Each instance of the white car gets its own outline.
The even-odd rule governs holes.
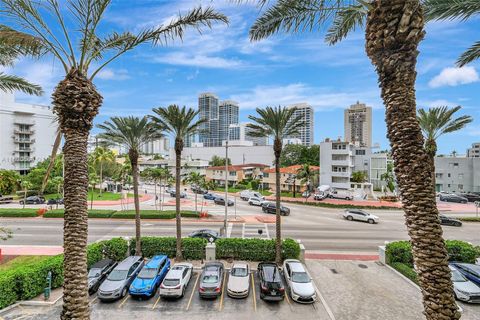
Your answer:
[[[480,288],[476,284],[469,280],[461,273],[454,266],[450,265],[452,280],[454,288],[455,297],[460,300],[467,302],[474,303],[480,303]]]
[[[243,190],[240,194],[240,198],[245,201],[247,201],[252,197],[256,197],[264,200],[266,198],[263,196],[258,192],[257,192],[250,190]]]
[[[262,206],[263,203],[265,203],[265,200],[261,198],[255,197],[251,197],[248,199],[248,203],[249,205]]]
[[[313,303],[317,300],[315,287],[312,280],[310,276],[300,261],[295,259],[286,259],[283,264],[283,271],[288,289],[292,300],[293,300],[299,303]]]
[[[371,224],[378,223],[379,221],[379,217],[359,209],[348,209],[344,211],[343,216],[346,219],[350,221],[355,220],[367,222]]]
[[[193,269],[193,265],[190,263],[175,263],[171,268],[161,283],[159,293],[161,297],[170,297],[174,298],[183,297],[185,293],[185,291],[192,276]]]
[[[244,298],[248,297],[250,288],[250,269],[249,265],[245,262],[236,262],[232,267],[229,274],[227,285],[227,293],[229,297],[236,298]]]

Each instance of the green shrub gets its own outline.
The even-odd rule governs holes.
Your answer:
[[[253,239],[229,238],[225,238],[216,240],[216,259],[224,259],[231,258],[237,260],[262,261],[275,261],[275,240]],[[298,259],[300,252],[300,247],[293,239],[284,239],[282,247],[282,259]]]
[[[411,245],[409,241],[398,241],[392,242],[387,244],[386,249],[386,260],[388,264],[392,264],[396,262],[399,262],[407,265],[413,267],[413,259]]]
[[[459,220],[466,222],[480,222],[480,217],[458,217],[458,221]]]
[[[252,190],[257,190],[259,185],[259,182],[256,180],[252,180],[250,183]]]
[[[91,218],[110,218],[112,214],[113,214],[117,211],[114,210],[88,210],[88,217]],[[45,217],[43,218],[63,218],[64,216],[64,209],[53,209],[55,210],[50,210],[46,212],[43,216]]]
[[[141,240],[142,254],[146,257],[151,257],[160,254],[164,254],[171,258],[176,256],[176,237],[142,237]],[[207,243],[206,239],[192,238],[182,238],[182,248],[183,258],[189,260],[199,260],[205,258],[205,247]],[[134,254],[135,250],[135,239],[132,239],[131,244],[131,254]]]
[[[247,185],[241,184],[236,184],[234,188],[238,190],[245,190],[247,189]]]
[[[23,209],[15,208],[1,208],[0,211],[0,217],[36,217],[37,215],[37,211],[38,209],[27,208]]]
[[[467,242],[456,240],[447,240],[445,241],[449,257],[449,261],[455,261],[474,264],[477,257],[480,256],[475,247]]]
[[[0,275],[0,310],[16,302],[18,298],[16,287],[15,274],[11,270],[7,272],[2,272]]]
[[[89,268],[95,263],[105,257],[110,258],[116,261],[120,261],[126,258],[128,249],[128,244],[126,240],[122,238],[111,238],[113,239],[97,242],[90,244],[87,248],[87,264]]]
[[[392,267],[406,277],[415,283],[418,284],[417,275],[414,269],[406,264],[399,262],[395,262],[391,264]]]
[[[175,210],[167,210],[163,211],[151,210],[141,210],[140,215],[142,219],[174,219],[176,215]],[[113,214],[110,218],[129,219],[135,219],[135,210],[126,210],[124,211],[118,211]],[[181,211],[181,217],[193,217],[197,218],[200,216],[194,211]]]

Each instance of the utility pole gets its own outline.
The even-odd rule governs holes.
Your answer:
[[[225,207],[224,226],[224,235],[226,235],[227,226],[228,208],[228,173],[229,175],[228,168],[228,133],[227,136],[226,144],[225,169]]]

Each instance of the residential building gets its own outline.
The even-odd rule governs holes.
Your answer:
[[[245,123],[233,124],[229,127],[230,132],[229,141],[229,145],[239,145],[264,146],[268,144],[268,137],[252,137],[247,134],[252,130],[248,126],[248,122],[243,122]]]
[[[50,156],[57,131],[58,126],[51,108],[49,106],[45,106],[16,102],[13,94],[0,92],[0,168],[4,169],[17,171],[21,174],[26,174],[36,163],[45,159]]]
[[[196,159],[193,159],[189,157],[184,157],[181,161],[181,173],[182,179],[190,174],[190,172],[197,172],[204,176],[206,175],[206,170],[209,166],[209,161]],[[168,168],[171,174],[174,176],[176,171],[176,166],[175,157],[168,159],[163,159],[159,160],[147,159],[142,158],[139,162],[139,171],[143,171],[147,168]]]
[[[163,137],[156,140],[147,142],[143,144],[141,148],[141,154],[156,155],[160,155],[164,157],[169,156],[170,144],[170,139],[167,137]]]
[[[300,120],[303,121],[303,125],[299,127],[299,135],[292,136],[287,138],[298,138],[301,140],[301,144],[308,146],[312,145],[314,142],[314,112],[312,106],[306,103],[299,103],[288,106],[288,108],[296,108],[296,109],[291,118],[292,120],[300,117]]]
[[[246,163],[248,164],[236,165],[232,165],[228,166],[228,184],[232,186],[237,184],[242,181],[248,178],[258,179],[262,177],[262,170],[268,166],[268,165],[256,163]],[[206,168],[206,181],[214,181],[218,185],[225,185],[225,166],[215,166]]]
[[[372,108],[365,104],[357,102],[357,103],[350,106],[348,109],[344,110],[344,133],[345,141],[357,144],[357,142],[359,146],[370,147],[372,146]]]
[[[372,153],[371,148],[363,147],[358,147],[354,145],[353,149],[354,151],[354,167],[352,173],[355,172],[360,171],[364,172],[368,182],[372,184],[373,190],[381,190],[386,184],[381,177],[387,170],[388,163],[394,161],[389,158],[388,154],[383,152],[379,153]]]
[[[468,148],[467,151],[467,155],[465,156],[469,157],[480,158],[480,142],[476,143],[473,143],[471,148]]]
[[[286,191],[291,192],[295,189],[296,192],[303,192],[306,188],[306,184],[302,183],[301,180],[296,177],[299,169],[303,166],[301,165],[292,165],[294,166],[284,167],[280,168],[280,183],[281,191]],[[263,170],[263,174],[262,185],[264,189],[268,189],[275,193],[276,189],[276,178],[275,167],[271,167]],[[315,166],[310,166],[312,171],[319,171],[321,167]]]
[[[232,165],[237,165],[249,163],[258,163],[265,164],[269,166],[273,164],[274,160],[274,155],[272,146],[259,146],[245,145],[238,143],[240,141],[229,141],[228,155]],[[210,147],[194,146],[196,147],[185,148],[182,152],[183,157],[190,157],[193,159],[197,159],[209,161],[214,157],[212,156],[225,157],[225,146],[214,147]],[[170,160],[175,158],[173,147],[170,151]]]
[[[230,127],[234,125],[238,125],[239,121],[239,107],[237,102],[230,100],[226,100],[219,103],[219,119],[220,117],[219,126],[219,133],[220,141],[231,140],[239,140],[239,138],[230,136]]]
[[[459,192],[480,192],[480,157],[452,157],[435,157],[435,163],[436,191]]]

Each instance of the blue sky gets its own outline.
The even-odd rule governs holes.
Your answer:
[[[245,122],[249,114],[254,114],[256,107],[304,102],[310,103],[315,109],[315,143],[321,142],[326,137],[335,138],[343,135],[343,109],[359,100],[373,107],[373,140],[384,149],[389,147],[384,120],[384,110],[375,72],[364,51],[363,30],[358,30],[337,46],[331,47],[323,42],[323,30],[301,35],[280,35],[252,44],[248,39],[248,29],[258,14],[258,9],[250,3],[240,6],[228,1],[160,1],[146,0],[128,1],[114,0],[106,16],[106,21],[100,32],[135,30],[167,22],[179,12],[183,13],[199,4],[214,7],[228,16],[231,23],[227,26],[218,24],[211,30],[205,30],[201,35],[194,31],[188,32],[182,41],[177,41],[168,47],[142,46],[113,63],[98,76],[95,82],[105,100],[96,121],[101,122],[111,116],[136,115],[140,116],[150,113],[151,108],[175,103],[197,108],[197,94],[207,91],[216,93],[222,99],[232,99],[240,103],[240,119]],[[478,17],[467,22],[455,21],[430,23],[427,27],[427,34],[421,45],[418,62],[417,99],[419,107],[463,105],[462,114],[470,114],[475,121],[461,132],[442,137],[439,141],[439,152],[447,154],[454,150],[462,154],[474,142],[480,141],[480,94],[479,61],[461,69],[455,68],[454,63],[458,56],[475,41],[480,39],[480,21]],[[10,72],[21,75],[44,86],[47,95],[38,98],[17,95],[20,100],[48,105],[53,86],[62,78],[62,71],[52,58],[46,57],[39,61],[23,59]]]

